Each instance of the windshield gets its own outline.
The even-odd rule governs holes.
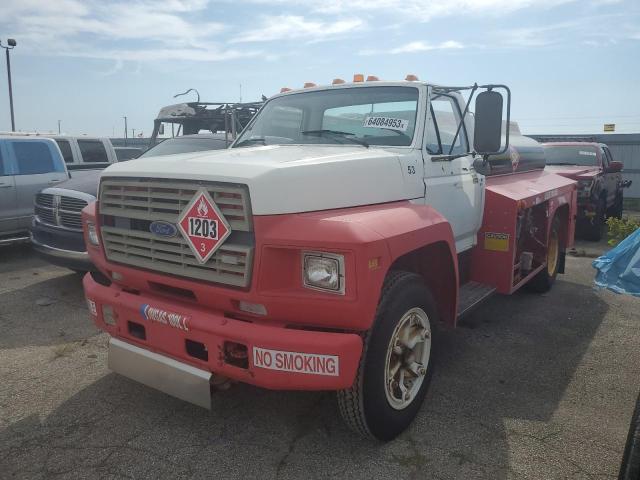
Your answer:
[[[267,103],[254,120],[233,145],[239,147],[258,145],[289,144],[358,144],[366,147],[370,145],[409,146],[412,142],[415,128],[419,93],[417,88],[390,86],[334,89],[299,93],[276,98]]]
[[[582,146],[569,145],[561,146],[550,146],[544,146],[547,165],[566,165],[589,166],[598,166],[597,152],[595,147],[586,145]]]
[[[222,149],[226,148],[226,143],[224,139],[209,137],[178,137],[167,139],[151,148],[137,158],[155,156],[159,156],[182,153],[210,150]]]

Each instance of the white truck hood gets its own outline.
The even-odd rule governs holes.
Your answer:
[[[142,158],[112,165],[103,171],[102,177],[145,177],[184,180],[198,180],[246,184],[249,188],[253,214],[260,215],[294,213],[323,210],[388,202],[411,198],[411,193],[404,182],[403,173],[397,152],[376,147],[367,148],[359,146],[273,145]]]

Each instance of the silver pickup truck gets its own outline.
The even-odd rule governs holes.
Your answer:
[[[34,212],[34,200],[35,194],[44,188],[53,186],[69,178],[68,172],[60,150],[55,141],[51,139],[38,137],[0,136],[0,244],[4,244],[19,241],[25,241],[29,239],[29,229]]]

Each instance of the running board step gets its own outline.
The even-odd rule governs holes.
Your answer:
[[[484,300],[495,292],[496,288],[492,286],[473,281],[470,281],[460,287],[458,305],[458,318],[461,318],[472,310]]]

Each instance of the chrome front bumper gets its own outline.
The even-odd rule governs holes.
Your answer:
[[[211,395],[210,385],[211,373],[177,361],[168,357],[152,352],[122,341],[112,337],[109,342],[108,361],[108,368],[117,373],[178,398],[211,410]]]

